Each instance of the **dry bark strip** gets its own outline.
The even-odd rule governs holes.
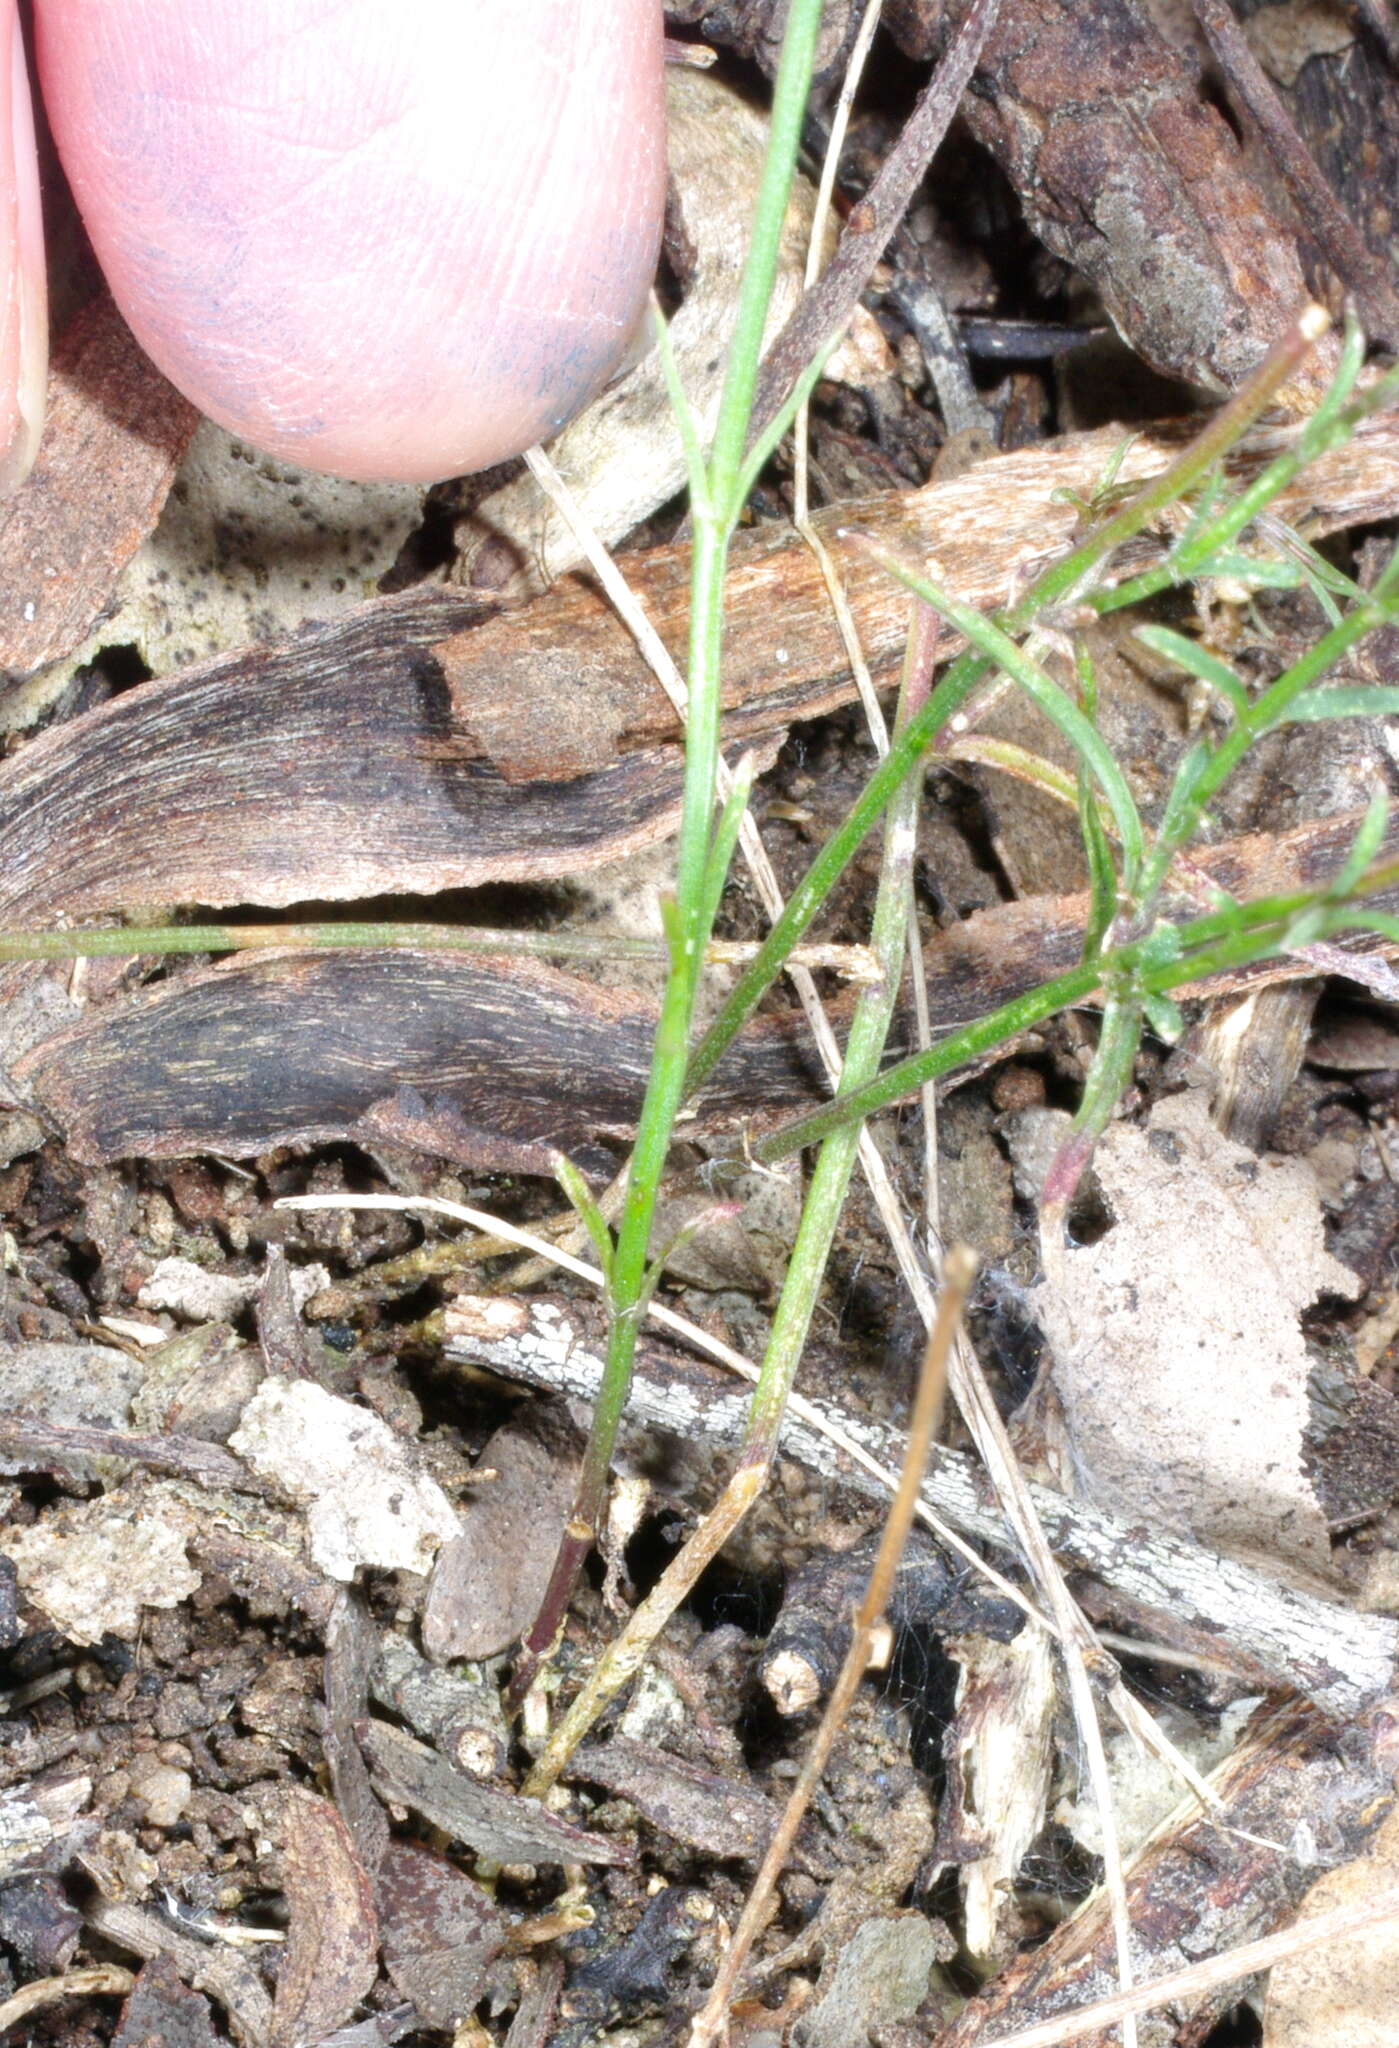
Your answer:
[[[1348,1720],[1387,1696],[1395,1685],[1399,1621],[1361,1612],[1300,1592],[1169,1531],[1129,1525],[1083,1502],[1032,1485],[1030,1494],[1059,1560],[1108,1589],[1109,1603],[1124,1601],[1159,1641],[1221,1660],[1260,1689],[1294,1687],[1335,1719]],[[596,1317],[585,1304],[542,1297],[514,1299],[462,1295],[443,1314],[446,1356],[562,1396],[592,1402],[600,1382],[603,1357]],[[646,1343],[639,1354],[628,1413],[634,1423],[717,1448],[736,1445],[742,1437],[749,1389],[728,1376],[659,1345]],[[972,1460],[939,1446],[921,1496],[928,1507],[962,1533],[1005,1550],[1014,1542]],[[800,1415],[789,1415],[782,1436],[783,1453],[815,1471],[884,1498],[880,1484]],[[901,1434],[878,1421],[842,1415],[811,1402],[887,1469],[899,1469]]]
[[[614,1865],[632,1861],[632,1852],[623,1844],[582,1829],[535,1801],[464,1775],[445,1758],[388,1723],[371,1719],[358,1731],[376,1788],[388,1802],[405,1805],[485,1857],[500,1862]]]
[[[1225,0],[1193,0],[1195,14],[1227,83],[1230,98],[1255,125],[1314,240],[1357,305],[1368,334],[1393,350],[1399,340],[1399,300],[1385,263],[1372,252],[1333,191],[1289,117],[1280,96],[1251,49],[1241,24]]]
[[[1187,60],[1170,47],[1147,9],[1124,0],[1007,0],[962,109],[972,131],[997,159],[1022,198],[1034,234],[1093,285],[1125,339],[1154,369],[1219,390],[1233,389],[1256,365],[1307,296],[1294,234],[1271,213],[1226,122],[1202,93]],[[887,0],[884,18],[907,53],[925,59],[941,49],[960,10],[944,0]],[[1315,366],[1298,383],[1314,389]]]
[[[668,834],[678,813],[680,770],[675,714],[608,607],[586,582],[571,577],[525,607],[485,618],[464,598],[433,591],[373,602],[342,624],[310,628],[287,643],[187,668],[35,738],[0,769],[0,916],[11,925],[99,915],[143,903],[280,905],[540,879],[587,869]],[[1124,438],[1116,428],[993,459],[952,481],[843,506],[817,521],[843,564],[860,633],[875,676],[891,677],[903,649],[907,594],[836,537],[844,525],[872,531],[888,546],[937,560],[944,582],[964,600],[997,607],[1076,538],[1077,515],[1064,493],[1090,494]],[[790,720],[817,716],[854,696],[818,566],[788,528],[767,528],[738,542],[728,586],[726,732],[734,742],[773,744]],[[1377,419],[1283,495],[1276,512],[1314,536],[1399,513],[1399,414]],[[688,604],[686,549],[672,546],[632,557],[628,571],[665,639],[681,652]],[[1121,482],[1159,473],[1185,437],[1183,426],[1140,435],[1127,448]],[[1254,435],[1231,466],[1241,481],[1289,441],[1286,428]]]
[[[44,1040],[13,1065],[13,1077],[64,1131],[73,1157],[90,1164],[131,1156],[176,1157],[210,1149],[248,1157],[284,1141],[345,1139],[406,1145],[482,1170],[551,1173],[550,1147],[564,1147],[585,1167],[610,1170],[601,1137],[630,1133],[649,1069],[656,1010],[650,1000],[528,962],[406,951],[249,954],[98,1007],[83,1023]],[[924,971],[931,1011],[943,1031],[970,1021],[1078,963],[1089,899],[1077,896],[1000,905],[939,933],[924,949]],[[740,1037],[697,1106],[703,1127],[761,1126],[825,1100],[826,1084],[799,1016],[762,1019]],[[1199,854],[1201,874],[1240,898],[1317,887],[1340,867],[1360,819],[1348,814],[1288,833],[1243,838]],[[1302,960],[1263,964],[1209,984],[1213,993],[1316,970]],[[1399,818],[1384,851],[1399,850]],[[837,1026],[849,1009],[832,1006]]]
[[[34,469],[19,493],[0,506],[0,669],[23,674],[55,660],[79,645],[95,624],[123,568],[154,526],[199,416],[145,357],[105,290],[74,317],[55,346],[49,381],[46,424]]]
[[[656,1009],[646,1000],[539,968],[439,954],[366,952],[261,956],[193,974],[109,1010],[31,1053],[14,1070],[65,1130],[73,1157],[89,1163],[126,1156],[177,1157],[212,1148],[248,1157],[284,1141],[382,1137],[375,1109],[407,1086],[451,1102],[458,1137],[451,1155],[477,1170],[551,1172],[549,1146],[561,1146],[604,1173],[611,1158],[597,1143],[601,1130],[630,1131],[648,1072]],[[788,1108],[822,1099],[821,1069],[791,1019],[746,1038],[726,1079],[727,1099]],[[440,1152],[444,1143],[440,1116],[421,1149]]]
[[[1193,1803],[1164,1824],[1135,1855],[1124,1872],[1138,1980],[1162,1976],[1271,1932],[1288,1917],[1317,1876],[1317,1851],[1300,1845],[1322,1842],[1327,1866],[1361,1855],[1393,1805],[1394,1744],[1387,1713],[1337,1734],[1312,1707],[1293,1702],[1259,1712],[1237,1750],[1211,1776],[1222,1810],[1213,1816]],[[977,2048],[1117,1991],[1114,1938],[1102,1890],[1039,1947],[1011,1962],[936,2040],[938,2048]],[[1182,2008],[1171,2005],[1141,2024],[1143,2048],[1199,2043],[1239,1999],[1236,1983]],[[1112,2048],[1122,2037],[1116,2027],[1077,2037],[1083,2048]]]

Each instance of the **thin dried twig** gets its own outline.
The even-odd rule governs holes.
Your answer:
[[[897,1492],[891,1505],[865,1593],[855,1617],[850,1647],[782,1816],[766,1852],[704,2007],[693,2021],[689,2048],[708,2048],[726,2029],[728,2011],[744,1961],[765,1920],[773,1891],[860,1684],[870,1664],[875,1639],[916,1510],[921,1478],[940,1420],[951,1345],[975,1271],[975,1256],[964,1247],[954,1247],[947,1258],[938,1314],[926,1344]]]
[[[865,197],[849,216],[838,250],[815,287],[806,294],[764,357],[754,404],[751,438],[756,440],[777,412],[803,369],[845,325],[878,260],[882,256],[949,125],[997,19],[1002,0],[971,0],[933,75]]]
[[[1131,1525],[1087,1503],[1033,1485],[1028,1490],[1045,1533],[1070,1567],[1095,1579],[1134,1615],[1154,1623],[1163,1642],[1209,1649],[1254,1690],[1296,1689],[1333,1718],[1351,1719],[1390,1694],[1399,1652],[1399,1626],[1390,1617],[1364,1613],[1300,1592],[1166,1529]],[[588,1330],[586,1307],[557,1299],[512,1300],[482,1296],[461,1298],[443,1313],[447,1355],[537,1388],[587,1403],[594,1397],[600,1370],[596,1334]],[[638,1424],[717,1446],[732,1446],[742,1438],[746,1402],[703,1366],[657,1346],[639,1355],[630,1412]],[[792,1401],[782,1451],[814,1471],[869,1492],[884,1488],[885,1478],[871,1478],[871,1464],[896,1467],[903,1453],[898,1431],[871,1419],[832,1414],[823,1404]],[[924,1486],[928,1505],[970,1536],[1002,1550],[1017,1547],[974,1459],[940,1446]],[[808,1416],[823,1415],[868,1454],[852,1465]]]
[[[136,1982],[133,1973],[120,1966],[105,1964],[72,1971],[64,1975],[38,1978],[25,1983],[0,2004],[0,2036],[43,2008],[66,1999],[102,1995],[127,1996]]]
[[[145,1435],[89,1425],[59,1425],[22,1411],[0,1411],[0,1453],[30,1469],[66,1469],[95,1457],[119,1458],[156,1471],[168,1472],[194,1480],[197,1484],[267,1497],[270,1489],[222,1445],[179,1434]]]

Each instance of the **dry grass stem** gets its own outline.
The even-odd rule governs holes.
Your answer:
[[[938,1314],[927,1341],[896,1495],[890,1507],[866,1590],[856,1614],[850,1646],[797,1779],[727,1947],[706,2004],[693,2022],[689,2048],[708,2048],[726,2032],[728,2012],[743,1964],[768,1913],[771,1896],[863,1677],[869,1668],[876,1630],[880,1624],[916,1510],[921,1479],[940,1419],[946,1385],[948,1356],[975,1272],[975,1255],[960,1245],[948,1253]]]
[[[563,1270],[599,1289],[604,1285],[601,1270],[536,1233],[443,1198],[424,1196],[324,1194],[282,1198],[275,1206],[292,1209],[418,1212],[435,1214],[477,1230],[502,1246],[509,1245],[533,1254],[541,1264]],[[999,1595],[1015,1604],[1031,1622],[1054,1635],[1054,1628],[1022,1591],[921,1500],[917,1516],[933,1535],[987,1581]],[[754,1385],[758,1370],[742,1354],[654,1298],[647,1306],[647,1317],[695,1350]],[[871,1455],[855,1436],[837,1425],[795,1391],[788,1402],[794,1415],[838,1447],[842,1453],[893,1494],[898,1488],[898,1473]]]

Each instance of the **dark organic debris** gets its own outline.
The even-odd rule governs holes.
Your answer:
[[[867,1583],[878,1540],[872,1535],[845,1552],[817,1554],[792,1577],[759,1660],[759,1674],[780,1713],[804,1712],[825,1696],[836,1677],[849,1644],[852,1613]],[[887,1619],[894,1629],[914,1628],[948,1637],[978,1631],[1001,1641],[1013,1639],[1025,1622],[1021,1608],[989,1592],[985,1582],[920,1532],[914,1532],[906,1546],[887,1607]]]
[[[759,1861],[776,1826],[779,1813],[771,1801],[747,1781],[688,1762],[619,1735],[607,1741],[586,1746],[574,1759],[568,1775],[600,1786],[627,1799],[648,1820],[675,1839],[714,1856]]]
[[[466,1777],[443,1758],[389,1724],[375,1720],[364,1726],[362,1741],[376,1787],[385,1799],[405,1805],[482,1855],[496,1862],[522,1862],[616,1864],[631,1860],[626,1846],[580,1829],[533,1801]]]
[[[161,1953],[143,1965],[125,2007],[111,2048],[185,2048],[219,2048],[209,2000],[183,1983],[173,1957]]]
[[[410,2000],[427,2025],[451,2029],[467,2016],[479,1998],[488,1968],[507,1943],[507,1920],[484,1889],[437,1854],[407,1843],[392,1844],[380,1867],[377,1892],[385,1965],[398,1991]]]

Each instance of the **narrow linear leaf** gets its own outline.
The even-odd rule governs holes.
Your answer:
[[[554,1173],[564,1194],[587,1230],[594,1247],[604,1278],[610,1282],[614,1248],[611,1231],[581,1172],[566,1154],[557,1152],[554,1159]]]
[[[1388,717],[1399,715],[1399,689],[1380,686],[1338,686],[1334,688],[1306,691],[1295,699],[1286,714],[1286,722],[1316,722],[1349,717]]]
[[[1134,637],[1150,650],[1212,687],[1240,713],[1248,708],[1249,698],[1246,687],[1233,669],[1224,661],[1187,636],[1166,627],[1146,625],[1136,629]]]

